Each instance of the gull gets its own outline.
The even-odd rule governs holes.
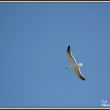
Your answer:
[[[68,68],[72,68],[70,69],[74,70],[74,72],[80,79],[85,80],[85,79],[81,73],[80,67],[84,65],[81,63],[78,64],[72,54],[70,48],[71,50],[70,46],[70,44],[67,48],[67,55],[71,63],[71,66]]]

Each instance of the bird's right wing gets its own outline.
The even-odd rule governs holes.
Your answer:
[[[85,80],[85,79],[81,73],[80,69],[77,65],[75,68],[74,66],[74,71],[75,73],[80,79]]]
[[[67,48],[67,55],[69,59],[73,66],[75,63],[76,65],[76,61],[72,54],[70,50],[70,44]]]

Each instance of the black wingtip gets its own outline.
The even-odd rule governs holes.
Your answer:
[[[80,79],[85,80],[86,80],[84,77],[80,76],[79,75]]]
[[[70,44],[67,48],[67,52],[70,52]]]

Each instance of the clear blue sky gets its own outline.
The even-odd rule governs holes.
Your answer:
[[[110,105],[110,3],[0,3],[0,107],[101,107],[101,101],[106,99]],[[85,65],[81,69],[82,73],[86,79],[86,81],[81,80],[77,78],[73,71],[66,69],[70,64],[66,54],[66,49],[69,44],[71,45],[71,49],[77,62],[81,62]]]

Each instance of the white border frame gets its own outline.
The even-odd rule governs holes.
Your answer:
[[[37,2],[46,3],[70,3],[74,2],[79,3],[108,3],[106,2],[110,3],[110,1],[0,1],[0,3],[6,3],[4,2],[10,3],[8,2],[16,3],[14,2],[24,3],[28,3],[26,2],[31,3]],[[51,108],[52,107],[48,108],[43,107],[45,108],[42,107],[40,108],[39,107],[37,108],[32,107],[34,108],[31,107],[29,108],[28,107],[26,108],[27,107],[21,108],[22,107],[18,108],[20,107],[16,108],[18,107],[12,107],[14,108],[10,107],[11,108],[5,107],[3,108],[2,106],[0,109],[106,109],[110,109],[110,108],[103,107],[101,108],[93,108],[95,107],[91,108],[93,107],[89,108],[65,108],[67,107],[63,108],[55,108],[57,107],[53,108],[55,107]]]

